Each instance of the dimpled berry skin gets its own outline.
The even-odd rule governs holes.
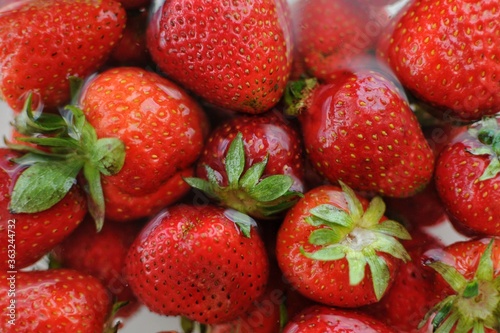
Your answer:
[[[209,205],[197,206],[181,204],[167,208],[148,223],[136,239],[129,251],[126,268],[126,278],[138,299],[153,312],[165,315],[181,315],[193,320],[209,324],[223,323],[242,315],[264,292],[269,273],[269,265],[264,245],[256,229],[252,227],[249,237],[244,236],[234,222],[226,216],[227,211],[223,208]]]
[[[396,333],[393,329],[373,318],[367,315],[351,311],[326,307],[327,306],[314,305],[304,310],[289,321],[285,327],[282,333]]]
[[[50,208],[38,213],[13,213],[9,208],[12,190],[14,184],[20,175],[25,169],[12,161],[12,159],[21,157],[18,153],[6,148],[0,148],[0,231],[2,235],[3,242],[0,246],[0,253],[1,257],[0,266],[3,270],[14,270],[26,267],[35,263],[56,245],[69,235],[83,220],[87,212],[87,202],[82,189],[78,185],[74,185],[62,200]],[[16,250],[15,256],[10,250]]]
[[[486,155],[475,155],[470,153],[469,149],[482,145],[479,141],[466,132],[460,136],[443,150],[438,159],[435,173],[436,187],[443,203],[454,223],[459,226],[460,232],[496,236],[500,236],[500,175],[481,181],[479,179],[487,167],[493,157]]]
[[[97,279],[91,276],[67,269],[53,269],[45,271],[37,271],[17,272],[15,282],[15,326],[9,326],[6,315],[0,323],[0,332],[27,333],[39,332],[62,333],[74,332],[89,333],[103,332],[105,324],[112,307],[112,299],[107,291]],[[7,283],[2,283],[0,289],[0,308],[4,314],[9,313],[8,302],[13,298],[8,296]],[[0,277],[5,282],[10,275],[2,273]]]
[[[496,0],[448,1],[421,0],[412,2],[399,19],[394,21],[393,31],[379,47],[379,56],[388,62],[404,86],[424,100],[441,108],[450,115],[466,120],[475,120],[487,115],[497,113],[500,102],[500,87],[498,83],[500,75],[500,3]]]
[[[112,0],[69,1],[65,0],[38,0],[34,1],[23,1],[13,5],[13,9],[0,14],[0,94],[11,107],[20,112],[24,101],[19,100],[21,96],[31,90],[40,94],[43,104],[47,107],[54,108],[68,102],[70,97],[69,76],[85,77],[95,71],[104,63],[119,39],[125,26],[126,15],[119,2]]]
[[[174,0],[166,2],[153,16],[147,32],[147,43],[153,59],[167,75],[209,102],[225,108],[255,114],[268,110],[278,102],[284,91],[291,69],[291,32],[288,3],[284,0],[228,1],[198,0],[188,1]]]
[[[123,192],[136,197],[156,192],[160,186],[185,169],[190,168],[201,152],[207,129],[205,114],[197,102],[175,84],[157,74],[133,67],[121,67],[106,71],[91,79],[82,92],[81,104],[88,121],[95,129],[98,137],[116,137],[122,140],[126,146],[126,156],[123,168],[115,175],[107,177],[104,183],[110,183]]]
[[[308,108],[300,117],[306,150],[314,166],[324,177],[333,182],[340,180],[356,190],[373,192],[393,197],[406,197],[414,194],[425,187],[432,177],[434,158],[431,150],[423,135],[415,116],[394,85],[377,73],[368,71],[360,71],[340,78],[331,83],[319,86],[313,91]]]

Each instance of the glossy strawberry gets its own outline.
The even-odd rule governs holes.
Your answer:
[[[284,91],[291,69],[291,46],[289,7],[285,0],[259,0],[251,2],[226,2],[197,0],[187,3],[183,1],[165,1],[152,16],[147,33],[147,43],[153,59],[164,73],[168,76],[211,103],[229,109],[255,114],[270,110],[280,99]]]
[[[126,25],[121,38],[114,47],[108,59],[107,65],[113,67],[126,66],[145,67],[151,63],[150,55],[146,45],[146,30],[148,19],[148,11],[144,9],[142,10],[131,10],[127,11]]]
[[[187,178],[186,181],[192,186],[204,191],[211,197],[216,199],[223,205],[258,218],[274,218],[280,213],[293,205],[304,190],[304,163],[302,145],[299,133],[281,114],[276,111],[257,116],[239,116],[225,122],[211,133],[197,164],[197,178]]]
[[[6,148],[0,148],[0,230],[3,242],[0,246],[0,254],[2,258],[0,267],[4,270],[14,271],[28,266],[36,262],[66,237],[82,222],[87,211],[87,203],[83,192],[78,185],[73,185],[66,195],[56,204],[49,209],[36,213],[16,213],[12,211],[11,201],[14,184],[26,170],[26,168],[12,161],[22,155]],[[34,206],[39,199],[35,197],[25,198],[27,205]],[[38,195],[48,195],[44,193]]]
[[[204,113],[200,106],[182,89],[170,81],[152,72],[132,67],[121,67],[104,72],[91,79],[84,87],[80,100],[82,109],[88,121],[95,128],[97,137],[116,137],[123,141],[126,147],[127,156],[123,167],[118,174],[109,177],[107,181],[126,193],[136,196],[151,194],[176,174],[191,166],[201,153],[204,137],[207,127]]]
[[[126,255],[131,245],[141,228],[142,224],[137,223],[131,224],[126,224],[106,223],[99,232],[96,231],[95,222],[89,215],[86,220],[75,230],[51,251],[51,258],[61,267],[73,269],[82,273],[91,275],[99,279],[102,283],[116,299],[119,302],[126,302],[134,303],[136,299],[124,277],[124,271]]]
[[[470,232],[500,236],[500,207],[498,203],[500,199],[498,188],[500,184],[500,120],[496,118],[487,118],[472,125],[468,131],[456,137],[440,155],[437,162],[435,174],[437,190],[450,216],[454,222]]]
[[[410,233],[413,239],[402,241],[412,260],[401,264],[396,278],[393,284],[384,297],[378,302],[363,308],[362,311],[372,316],[401,333],[408,333],[427,332],[424,330],[420,330],[419,325],[426,314],[432,307],[447,296],[450,291],[449,288],[444,288],[438,279],[437,272],[425,264],[426,257],[425,252],[439,250],[444,247],[440,240],[416,228]]]
[[[296,42],[298,59],[293,60],[297,62],[302,61],[308,74],[321,80],[330,80],[338,75],[338,72],[350,68],[351,61],[358,56],[366,53],[373,45],[375,39],[367,27],[368,14],[347,0],[299,0],[294,2],[292,6],[294,34]]]
[[[129,250],[126,266],[126,277],[138,299],[152,311],[163,315],[181,315],[191,320],[209,324],[223,323],[236,318],[249,308],[264,292],[268,276],[269,264],[263,243],[249,217],[235,211],[209,205],[199,206],[181,204],[169,207],[150,221],[145,227]]]
[[[62,269],[55,270],[18,272],[14,275],[3,272],[0,276],[2,280],[8,282],[0,284],[0,308],[5,317],[0,322],[1,332],[20,333],[44,332],[57,333],[77,332],[88,333],[115,332],[107,324],[108,318],[111,314],[112,306],[112,301],[107,291],[96,278],[72,270]],[[13,287],[15,295],[9,294]]]
[[[395,85],[378,73],[371,71],[360,71],[340,77],[331,83],[315,85],[307,80],[305,89],[300,85],[297,100],[287,101],[292,105],[287,112],[299,114],[305,147],[313,166],[326,178],[333,183],[340,180],[356,190],[373,192],[392,197],[404,197],[413,195],[425,187],[432,177],[434,162],[432,152],[423,135],[417,120],[400,92]]]
[[[378,302],[387,291],[396,276],[397,270],[401,262],[410,259],[408,254],[397,238],[405,239],[411,237],[401,224],[384,218],[385,205],[379,197],[375,197],[371,202],[356,194],[348,187],[342,183],[342,188],[330,185],[321,186],[311,190],[293,207],[288,212],[278,232],[276,250],[278,262],[285,278],[299,292],[310,299],[330,306],[349,307],[356,307]]]
[[[340,309],[324,306],[317,305],[308,308],[293,318],[284,328],[283,333],[373,333],[377,332],[384,333],[395,333],[396,331],[375,319],[367,315],[353,311]]]
[[[500,39],[499,30],[500,6],[496,0],[456,1],[439,1],[426,0],[411,2],[394,22],[391,31],[379,47],[379,56],[389,64],[404,85],[417,96],[431,104],[442,109],[441,116],[452,117],[469,121],[479,119],[483,116],[497,113],[500,100],[500,88],[498,84],[500,73],[499,61],[500,57]]]
[[[435,251],[429,255],[429,266],[436,270],[452,290],[452,293],[432,309],[422,322],[424,325],[428,319],[432,324],[435,332],[485,332],[489,333],[498,332],[500,328],[500,324],[498,320],[500,316],[500,240],[496,238],[476,238],[453,243],[444,248],[443,251]]]
[[[68,103],[70,98],[68,76],[77,76],[83,78],[94,72],[105,62],[113,47],[119,39],[125,25],[125,12],[118,1],[110,0],[70,1],[66,0],[37,0],[33,1],[21,1],[0,14],[0,95],[15,111],[21,111],[23,104],[22,96],[31,90],[41,96],[41,102],[50,109]]]

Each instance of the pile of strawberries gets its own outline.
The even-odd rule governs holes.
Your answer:
[[[496,0],[295,0],[165,0],[12,0],[0,8],[0,96],[15,114],[11,133],[0,153],[0,332],[68,332],[95,333],[119,331],[141,305],[162,316],[179,316],[183,332],[240,333],[415,332],[500,332],[500,3]],[[429,227],[450,224],[465,240],[448,242],[428,232]],[[46,257],[50,268],[33,270],[32,265]]]

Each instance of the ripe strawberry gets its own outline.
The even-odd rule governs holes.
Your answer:
[[[229,109],[253,114],[262,113],[272,108],[280,99],[284,91],[291,69],[291,45],[289,8],[286,0],[259,0],[251,2],[228,2],[196,0],[188,3],[178,0],[165,2],[153,15],[147,31],[147,44],[153,59],[164,73],[171,78],[211,103]]]
[[[441,1],[426,0],[422,1],[412,1],[394,22],[391,31],[379,47],[379,56],[389,64],[404,85],[418,97],[437,107],[442,108],[442,115],[451,116],[468,121],[479,119],[483,116],[497,113],[500,100],[500,87],[497,80],[500,75],[499,61],[500,57],[500,42],[498,22],[500,18],[500,8],[497,0],[471,1],[460,0],[454,1]]]
[[[19,2],[0,16],[0,95],[15,111],[21,111],[23,104],[21,97],[30,90],[41,95],[41,102],[48,108],[63,106],[70,98],[68,76],[77,76],[83,78],[97,70],[105,62],[113,47],[120,37],[125,25],[125,12],[119,3],[113,0],[70,1],[66,0],[36,0]]]
[[[340,180],[356,190],[373,192],[392,197],[405,197],[413,195],[425,187],[432,177],[434,162],[433,154],[423,135],[417,120],[396,86],[379,74],[371,71],[361,71],[340,77],[331,83],[316,85],[310,81],[305,82],[307,86],[301,91],[300,81],[298,89],[292,85],[292,95],[297,93],[299,102],[287,101],[292,105],[287,112],[298,113],[307,154],[318,171],[326,178],[332,182]]]
[[[269,265],[263,242],[254,227],[248,223],[252,220],[247,216],[235,211],[209,205],[199,206],[180,204],[168,208],[150,221],[136,239],[129,251],[126,266],[126,277],[132,289],[140,301],[152,311],[163,315],[181,315],[191,320],[207,324],[223,323],[234,319],[248,309],[263,293],[267,282]]]
[[[112,301],[107,291],[96,278],[72,270],[60,269],[42,271],[17,272],[14,276],[4,272],[0,273],[0,279],[10,282],[0,284],[0,308],[5,317],[0,322],[0,332],[23,333],[42,332],[59,333],[75,332],[88,333],[113,332],[113,328],[107,327],[107,321],[112,309]],[[10,294],[12,288],[15,295]],[[14,285],[9,287],[9,283]],[[7,321],[5,315],[9,318]]]
[[[397,333],[392,328],[367,315],[358,312],[340,309],[320,305],[316,305],[308,308],[292,319],[284,328],[283,333],[377,333]]]
[[[0,232],[3,240],[0,246],[1,263],[0,267],[4,270],[14,271],[28,266],[36,262],[72,232],[84,218],[87,211],[87,206],[84,194],[78,185],[73,185],[63,199],[49,209],[38,213],[15,213],[11,208],[11,194],[14,184],[20,176],[28,170],[12,161],[21,156],[8,148],[0,148]],[[24,197],[25,205],[33,206],[37,205],[38,197]],[[24,185],[29,187],[30,183]]]
[[[436,332],[484,332],[491,333],[500,331],[500,323],[498,319],[500,315],[500,240],[493,238],[479,238],[452,243],[439,252],[434,251],[429,259],[431,267],[436,270],[454,292],[433,308],[422,322],[423,324],[430,320]]]
[[[401,333],[414,333],[421,332],[418,328],[422,319],[431,308],[447,296],[448,288],[442,288],[441,283],[437,283],[437,272],[425,265],[425,258],[424,253],[430,250],[435,251],[444,247],[440,240],[418,229],[414,229],[411,233],[412,239],[407,241],[402,241],[412,260],[401,265],[396,278],[393,284],[384,297],[378,302],[362,309],[362,311],[372,316]]]
[[[223,205],[257,218],[272,218],[294,204],[304,190],[304,175],[302,143],[298,132],[293,125],[287,122],[281,114],[276,112],[271,112],[257,116],[239,116],[225,122],[211,133],[205,146],[197,165],[197,178],[187,178],[186,181],[192,186],[206,192],[210,197],[218,200]]]
[[[366,53],[374,44],[375,37],[367,30],[368,14],[347,0],[298,0],[292,4],[293,25],[298,58],[293,61],[298,62],[302,61],[308,74],[323,81],[338,77],[338,72],[349,68],[352,60],[358,56]]]
[[[91,275],[99,279],[105,288],[106,287],[118,302],[125,302],[134,303],[136,299],[124,277],[124,271],[126,255],[131,245],[141,228],[141,224],[136,223],[130,224],[126,224],[106,223],[98,233],[95,227],[95,221],[88,215],[86,220],[70,235],[66,238],[51,251],[52,257],[60,267],[73,269],[80,272]]]
[[[379,197],[375,197],[370,203],[341,182],[342,188],[330,185],[321,186],[311,190],[293,207],[288,212],[278,233],[276,250],[278,262],[284,276],[296,290],[311,299],[327,305],[345,307],[356,307],[373,303],[379,301],[393,282],[400,262],[410,259],[408,254],[397,238],[405,239],[411,237],[401,224],[384,218],[385,205]]]
[[[410,197],[402,198],[394,198],[388,197],[383,199],[387,206],[387,214],[396,220],[402,223],[409,229],[414,228],[437,225],[446,221],[448,218],[446,211],[441,201],[435,185],[434,179],[431,179],[431,182],[420,192]]]
[[[436,187],[444,205],[454,223],[461,226],[458,231],[465,229],[475,233],[500,236],[500,207],[498,203],[500,199],[498,188],[500,184],[500,118],[487,118],[471,125],[469,130],[456,137],[440,155],[436,164],[435,177]]]
[[[32,173],[40,174],[40,170],[49,172],[42,177],[24,178],[25,182],[36,181],[39,192],[61,195],[65,193],[67,184],[72,184],[79,173],[89,196],[89,207],[99,229],[104,221],[106,201],[111,207],[110,219],[128,220],[146,217],[179,198],[189,190],[188,186],[178,186],[181,177],[189,174],[202,148],[207,129],[207,122],[204,112],[194,100],[176,85],[154,73],[139,68],[122,67],[106,71],[92,78],[82,90],[81,101],[82,109],[74,105],[68,105],[61,116],[43,113],[35,117],[31,109],[31,101],[28,97],[23,111],[15,120],[16,128],[22,135],[29,135],[23,141],[50,148],[49,153],[22,145],[9,145],[27,152],[26,162],[31,164]],[[36,206],[46,209],[46,196]],[[22,212],[33,208],[25,205],[15,209]],[[27,194],[16,191],[17,183],[13,193],[19,197]],[[74,97],[75,104],[78,97]]]
[[[140,196],[153,193],[163,184],[175,175],[190,167],[201,153],[207,128],[205,114],[198,104],[178,86],[154,73],[142,69],[130,67],[121,67],[104,72],[91,79],[84,88],[80,100],[81,106],[89,124],[93,126],[98,137],[117,137],[125,144],[127,153],[124,165],[120,172],[107,178],[107,182],[114,185],[123,192],[136,196]]]
[[[113,67],[126,66],[145,67],[151,63],[150,56],[146,44],[146,31],[148,16],[148,11],[144,9],[142,10],[131,10],[127,11],[126,25],[121,38],[114,47],[108,60],[107,65]]]

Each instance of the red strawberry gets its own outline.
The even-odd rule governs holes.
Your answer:
[[[126,66],[145,67],[151,63],[150,56],[146,46],[146,31],[148,16],[148,11],[144,9],[142,10],[131,10],[127,11],[127,17],[126,26],[123,32],[122,38],[116,44],[111,53],[107,64],[113,67]]]
[[[484,238],[482,239],[473,239],[450,244],[441,251],[433,251],[429,259],[429,265],[439,273],[452,290],[451,295],[447,297],[428,313],[435,332],[485,332],[489,333],[498,332],[500,328],[499,318],[500,304],[500,240],[493,238]],[[427,316],[422,323],[427,322]]]
[[[78,185],[73,185],[63,199],[49,209],[35,213],[16,213],[12,211],[11,200],[11,191],[18,178],[28,170],[12,161],[21,155],[7,148],[0,148],[0,231],[3,241],[0,247],[1,263],[0,267],[4,270],[14,271],[30,265],[36,262],[72,232],[84,218],[87,211],[87,204],[83,192]],[[35,209],[38,204],[38,197],[23,197],[23,204]],[[25,182],[24,186],[35,186]]]
[[[290,209],[278,233],[276,250],[278,262],[284,276],[297,291],[315,301],[331,306],[356,307],[373,303],[379,301],[393,282],[400,262],[408,260],[410,256],[396,238],[408,238],[409,234],[399,223],[388,220],[383,216],[385,205],[379,196],[370,202],[354,193],[351,189],[342,183],[342,188],[329,185],[318,187],[306,193],[295,206]]]
[[[153,193],[163,184],[183,170],[190,167],[201,153],[207,128],[206,119],[203,111],[197,103],[179,87],[170,81],[152,72],[132,67],[122,67],[108,70],[91,79],[83,89],[80,101],[87,120],[95,129],[98,137],[116,137],[123,141],[126,147],[127,155],[124,165],[118,174],[108,177],[106,181],[126,193],[136,196],[140,196]]]
[[[198,162],[197,173],[198,178],[187,178],[186,181],[192,186],[206,192],[209,196],[218,200],[224,205],[257,218],[273,218],[279,213],[293,205],[304,190],[304,175],[302,143],[298,131],[277,112],[271,112],[257,116],[239,116],[225,122],[211,133]]]
[[[408,228],[418,228],[424,226],[432,226],[446,221],[448,217],[445,209],[441,201],[438,193],[436,189],[434,179],[431,179],[431,182],[420,192],[410,197],[402,198],[383,198],[387,206],[388,215],[404,224]]]
[[[0,332],[23,333],[44,332],[57,333],[78,332],[87,333],[114,332],[112,328],[106,327],[112,308],[112,301],[107,291],[96,278],[71,270],[58,269],[54,270],[21,272],[11,274],[2,272],[0,278],[9,283],[2,283],[0,289],[0,308],[5,317],[0,322]]]
[[[322,80],[330,80],[338,76],[338,72],[350,68],[351,61],[358,56],[366,53],[374,44],[376,38],[368,28],[368,14],[347,0],[300,0],[294,2],[292,6],[294,34],[296,41],[298,59],[293,60],[297,62],[302,61],[308,74]]]
[[[21,140],[46,149],[37,149],[24,145],[9,145],[13,148],[27,152],[24,158],[30,165],[28,169],[33,177],[25,176],[22,184],[33,182],[38,193],[50,193],[50,196],[43,196],[37,204],[38,212],[49,207],[48,197],[57,202],[67,190],[68,184],[72,184],[78,175],[88,194],[90,211],[99,230],[104,220],[106,202],[112,207],[110,218],[124,220],[146,217],[157,212],[162,206],[173,203],[189,190],[188,186],[178,186],[180,178],[190,173],[194,163],[200,154],[207,131],[207,120],[203,111],[197,103],[178,86],[156,74],[139,68],[122,67],[104,72],[92,78],[82,90],[81,96],[73,96],[73,102],[80,98],[82,108],[72,105],[65,106],[61,116],[42,113],[35,116],[31,108],[31,96],[27,99],[23,112],[15,118],[16,130],[27,137]],[[21,202],[22,197],[37,195],[30,191],[21,191],[18,181],[13,190],[13,202]],[[21,213],[33,209],[27,205],[14,205],[13,209]],[[78,81],[73,80],[73,91],[79,91]]]
[[[438,159],[435,172],[436,186],[440,196],[453,222],[459,225],[459,232],[463,229],[469,230],[469,232],[500,236],[500,193],[498,189],[500,185],[500,118],[487,118],[471,125],[469,130],[455,138],[441,154]]]
[[[147,33],[147,43],[153,59],[158,65],[160,69],[173,79],[211,103],[228,109],[255,114],[270,110],[280,99],[284,91],[291,69],[291,45],[289,8],[286,0],[258,0],[251,2],[228,2],[196,0],[188,3],[179,0],[165,2],[152,16]]]
[[[308,308],[292,319],[284,328],[283,333],[377,333],[395,333],[396,331],[373,318],[367,315],[358,312],[332,308],[324,306],[317,305]]]
[[[446,296],[447,288],[441,288],[441,284],[437,282],[437,273],[429,267],[425,265],[425,261],[424,253],[429,250],[442,249],[444,246],[438,239],[415,228],[415,230],[411,232],[412,240],[402,242],[409,254],[412,260],[402,264],[398,272],[398,274],[393,284],[385,296],[378,302],[364,308],[362,312],[365,312],[401,333],[414,333],[421,332],[418,328],[421,321],[429,310]]]
[[[71,1],[65,0],[36,0],[20,2],[0,15],[0,95],[15,111],[21,111],[23,104],[22,95],[32,90],[41,96],[41,102],[48,108],[62,106],[70,100],[68,76],[85,77],[95,71],[105,62],[113,47],[120,37],[125,25],[125,13],[119,2],[112,0]]]
[[[306,152],[317,170],[326,178],[332,182],[340,180],[356,190],[375,192],[386,196],[397,197],[411,196],[425,187],[432,177],[434,158],[415,117],[401,93],[395,86],[381,75],[371,71],[360,71],[339,78],[331,83],[316,85],[308,80],[302,92],[298,92],[299,103],[293,104],[287,112],[292,113],[299,113]],[[292,94],[296,94],[296,87],[292,86]]]
[[[136,299],[124,277],[124,271],[126,255],[131,245],[141,228],[141,224],[126,224],[106,223],[98,233],[95,227],[95,221],[88,215],[86,220],[63,241],[52,250],[52,257],[61,267],[73,269],[83,273],[91,275],[99,279],[103,285],[116,297],[116,301],[121,302],[127,301],[133,303]]]
[[[134,293],[151,311],[166,315],[181,315],[191,320],[209,324],[223,323],[236,318],[249,308],[263,293],[267,282],[269,265],[263,242],[254,227],[249,224],[251,218],[235,211],[209,205],[199,206],[181,204],[169,207],[150,221],[139,235],[129,251],[126,266],[126,276]]]
[[[467,121],[479,119],[483,116],[497,113],[500,102],[500,87],[497,80],[500,75],[500,38],[499,32],[500,8],[497,0],[468,1],[464,0],[450,1],[441,1],[425,0],[423,1],[412,1],[393,24],[392,30],[379,48],[379,56],[389,63],[404,86],[420,98],[437,107],[442,108],[442,115],[448,117],[453,116]]]

